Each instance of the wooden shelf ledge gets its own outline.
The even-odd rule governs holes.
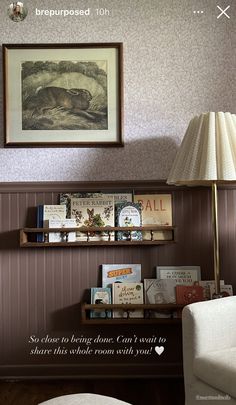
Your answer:
[[[174,304],[93,304],[81,303],[81,322],[88,325],[101,324],[157,324],[177,324],[181,323],[181,315],[184,305]],[[111,317],[103,318],[90,318],[90,310],[103,310],[111,313],[113,309],[118,310],[122,310],[128,314],[129,314],[129,311],[138,310],[144,310],[144,318],[129,318],[128,316],[123,318],[115,318]],[[152,311],[158,312],[169,311],[172,316],[169,318],[150,318]],[[177,317],[174,317],[174,313],[176,313]]]
[[[175,243],[175,234],[176,228],[172,226],[148,226],[146,227],[86,227],[64,228],[26,228],[20,229],[20,247],[77,247],[100,246],[121,246],[128,245],[126,246],[147,245],[159,245]],[[56,232],[64,233],[77,232],[82,232],[87,234],[88,241],[62,242],[38,242],[35,240],[37,234],[44,234],[47,241],[48,239],[48,234]],[[150,240],[132,240],[132,231],[150,232]],[[122,231],[130,233],[130,240],[111,240],[111,234],[118,231]],[[154,233],[159,231],[171,231],[171,238],[167,240],[154,240]],[[108,232],[108,240],[104,240],[96,241],[92,240],[90,235],[94,232]]]

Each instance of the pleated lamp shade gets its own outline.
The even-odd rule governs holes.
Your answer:
[[[167,180],[167,184],[184,185],[206,185],[215,182],[222,183],[232,181],[236,181],[236,115],[228,112],[208,112],[195,117],[191,120],[174,162]]]

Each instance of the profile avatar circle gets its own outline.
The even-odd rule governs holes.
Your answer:
[[[15,22],[23,21],[27,15],[28,14],[28,10],[26,6],[22,3],[24,2],[14,2],[12,3],[11,3],[8,9],[8,14],[10,19]]]

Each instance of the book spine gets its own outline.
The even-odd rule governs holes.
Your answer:
[[[38,228],[42,228],[43,226],[43,205],[38,205],[37,210],[37,226]],[[44,237],[43,233],[37,233],[36,236],[36,241],[39,242],[44,242]]]

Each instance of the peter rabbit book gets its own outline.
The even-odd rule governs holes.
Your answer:
[[[139,195],[134,195],[134,202],[141,204],[142,218],[142,225],[143,227],[152,225],[157,226],[172,226],[172,198],[171,194],[143,194]],[[168,230],[162,231],[153,231],[153,240],[172,240],[172,231]],[[152,235],[148,231],[143,233],[143,240],[150,240]]]
[[[112,296],[113,304],[143,304],[143,283],[112,283]],[[113,318],[128,318],[126,317],[135,318],[143,318],[144,315],[143,310],[136,309],[134,310],[129,310],[129,312],[121,310],[113,310]]]
[[[109,193],[95,192],[91,193],[85,192],[77,192],[75,193],[60,193],[59,196],[59,203],[62,205],[66,205],[67,214],[67,218],[71,218],[71,199],[74,198],[93,198],[110,197],[114,197],[114,203],[115,207],[118,204],[125,202],[132,202],[133,197],[132,193],[123,192],[113,193]]]
[[[109,288],[91,288],[91,304],[111,304],[111,289]],[[91,310],[90,313],[90,318],[111,318],[111,311],[99,310]]]
[[[103,264],[102,267],[102,287],[111,287],[113,283],[117,282],[124,283],[137,282],[137,283],[141,282],[141,264]]]
[[[71,198],[71,218],[76,218],[76,225],[79,227],[89,227],[93,228],[100,227],[114,227],[114,197],[110,196],[101,196],[103,197],[89,198]],[[109,233],[105,231],[103,232],[97,232],[93,231],[88,233],[86,232],[76,232],[76,241],[109,241]],[[110,232],[110,240],[114,240],[114,232]]]

